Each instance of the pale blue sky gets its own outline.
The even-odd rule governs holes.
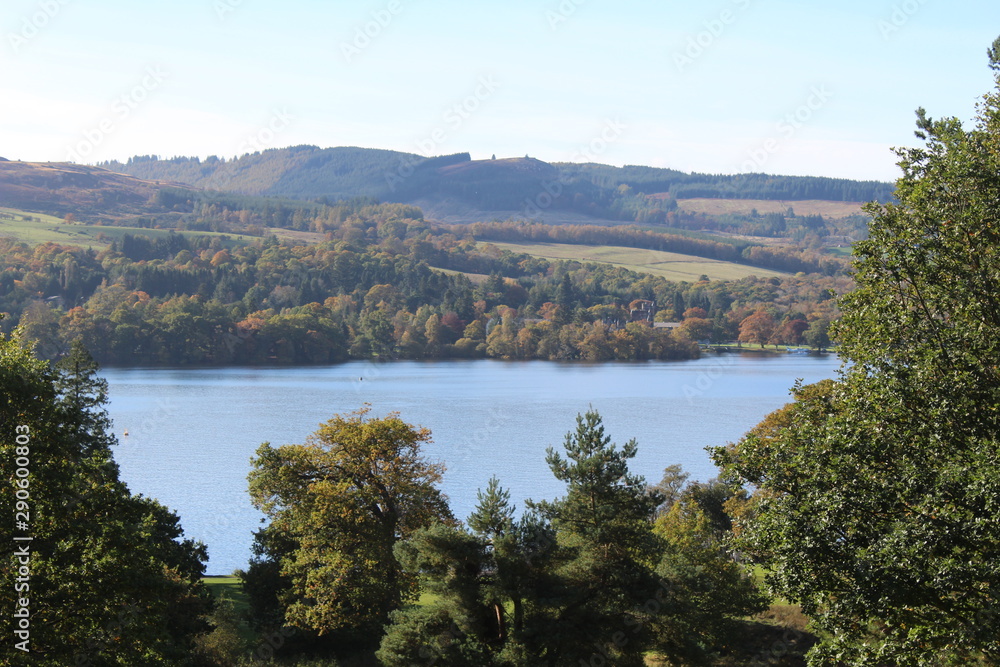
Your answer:
[[[322,146],[356,145],[430,154],[470,151],[474,158],[532,155],[544,160],[642,164],[713,173],[752,171],[892,180],[899,174],[890,146],[913,145],[913,111],[922,104],[932,116],[952,115],[971,120],[977,99],[994,86],[984,53],[1000,30],[1000,4],[983,0],[946,3],[941,0],[806,2],[727,0],[700,3],[623,0],[459,1],[448,0],[270,1],[262,0],[9,0],[0,19],[0,155],[11,159],[96,161],[145,154],[231,157],[254,149],[307,143]]]

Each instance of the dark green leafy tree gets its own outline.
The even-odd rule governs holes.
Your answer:
[[[5,637],[4,664],[56,666],[75,665],[188,665],[195,637],[208,628],[201,619],[211,606],[200,580],[207,556],[203,546],[183,539],[178,517],[154,500],[132,495],[120,478],[110,450],[114,442],[102,404],[106,401],[106,384],[96,376],[96,365],[81,346],[74,346],[71,355],[55,369],[10,338],[0,338],[0,470],[5,481],[0,492],[0,512],[12,522],[19,511],[16,535],[32,537],[27,544],[31,556],[15,555],[10,548],[0,562],[0,603],[7,611],[0,622]],[[30,654],[12,648],[15,597],[28,599],[30,611]],[[15,577],[21,577],[28,588],[15,591]]]
[[[440,524],[420,531],[396,547],[397,556],[407,569],[422,576],[424,591],[434,595],[435,603],[396,612],[377,656],[388,667],[401,667],[429,662],[439,665],[528,666],[542,654],[541,640],[548,632],[552,612],[543,602],[559,587],[551,572],[556,540],[548,526],[536,515],[529,512],[516,522],[509,495],[494,477],[479,498],[479,503],[467,522],[471,531]]]
[[[717,505],[725,485],[714,481],[706,484],[694,483],[655,521],[654,532],[667,543],[655,571],[663,582],[664,599],[646,601],[654,632],[656,652],[682,664],[703,664],[718,652],[738,652],[743,635],[742,619],[767,608],[767,600],[743,566],[732,558],[727,514]]]
[[[973,129],[965,129],[957,118],[933,119],[918,109],[918,135],[924,147],[898,150],[903,175],[896,184],[897,203],[867,207],[873,218],[869,239],[855,246],[857,289],[842,300],[843,316],[836,332],[847,365],[839,383],[810,396],[799,392],[799,403],[771,422],[780,426],[750,434],[734,448],[718,449],[715,457],[731,474],[758,487],[751,518],[742,529],[742,546],[767,561],[774,590],[800,603],[823,632],[823,642],[810,654],[810,664],[897,665],[959,665],[1000,663],[1000,471],[997,454],[1000,443],[1000,97],[1000,39],[990,49],[990,65],[997,73],[997,89],[983,97]]]
[[[827,318],[819,318],[810,324],[808,328],[804,333],[804,338],[806,343],[820,351],[830,347],[831,341],[829,336],[830,320]]]

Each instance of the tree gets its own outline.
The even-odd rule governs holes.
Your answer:
[[[773,338],[779,343],[787,345],[801,345],[804,339],[804,333],[809,329],[810,325],[804,317],[786,318],[775,332]]]
[[[815,348],[820,351],[831,346],[831,341],[829,335],[830,320],[827,318],[818,318],[810,324],[804,335],[804,339],[810,346]]]
[[[698,307],[692,307],[686,309],[683,313],[683,319],[695,318],[706,319],[708,318],[708,314],[706,310],[702,308]]]
[[[1000,39],[989,52],[997,89],[983,97],[974,129],[966,130],[957,118],[931,119],[922,108],[917,113],[918,135],[925,147],[898,150],[903,175],[896,183],[896,203],[867,206],[872,219],[869,239],[855,245],[855,290],[841,300],[843,316],[835,331],[841,355],[849,362],[839,382],[822,391],[796,390],[797,403],[772,420],[781,427],[751,433],[734,448],[716,450],[715,457],[734,477],[759,487],[752,517],[743,527],[741,545],[767,561],[774,590],[799,602],[823,632],[822,643],[810,655],[811,664],[900,665],[998,664],[1000,655],[1000,523],[1000,469],[995,461],[1000,431],[1000,153]]]
[[[425,591],[436,596],[433,604],[396,611],[377,656],[388,667],[400,667],[429,662],[440,665],[521,666],[536,664],[527,656],[543,657],[536,644],[547,632],[553,619],[542,602],[553,586],[550,564],[556,541],[547,525],[531,512],[516,522],[509,495],[494,477],[485,492],[480,491],[477,507],[468,520],[469,530],[439,524],[419,531],[395,548],[400,561],[423,578]]]
[[[0,470],[7,481],[0,491],[0,511],[20,522],[14,535],[32,539],[16,543],[0,563],[0,578],[9,583],[0,592],[0,603],[9,611],[0,624],[9,642],[21,628],[16,609],[25,608],[31,613],[26,645],[30,664],[48,666],[77,665],[187,664],[196,637],[207,628],[203,619],[211,604],[201,581],[207,556],[204,546],[182,538],[183,532],[175,515],[154,500],[132,495],[121,481],[110,450],[115,438],[108,431],[109,421],[102,407],[106,400],[106,384],[96,376],[96,365],[83,348],[75,344],[71,356],[57,369],[41,361],[14,339],[0,337],[0,423],[5,432],[0,441]],[[6,655],[21,655],[8,645]],[[25,587],[15,590],[16,579]]]
[[[619,449],[606,434],[599,413],[591,410],[577,417],[577,429],[567,434],[564,444],[565,456],[549,446],[546,460],[555,477],[567,484],[567,494],[561,499],[528,504],[551,523],[559,542],[568,552],[557,573],[563,584],[563,593],[557,604],[546,649],[550,665],[588,663],[594,654],[607,653],[614,665],[644,665],[642,655],[650,640],[647,614],[641,606],[661,588],[653,567],[663,546],[651,530],[651,518],[663,499],[657,492],[648,493],[644,478],[628,473],[628,461],[637,454],[637,444],[633,439]]]
[[[665,468],[663,477],[659,483],[650,487],[650,491],[658,494],[662,497],[662,501],[656,510],[656,516],[658,517],[669,511],[670,507],[681,498],[682,492],[690,477],[689,473],[684,472],[682,466],[678,464],[673,464]]]
[[[766,610],[768,602],[744,568],[730,554],[729,536],[703,507],[698,491],[711,486],[694,484],[655,522],[654,533],[665,541],[665,548],[656,570],[669,594],[659,613],[652,616],[656,651],[681,664],[702,664],[713,651],[733,643],[739,632],[741,618]]]
[[[319,635],[334,633],[367,644],[376,643],[391,612],[415,595],[416,581],[404,571],[393,552],[394,544],[435,521],[453,522],[445,498],[437,488],[444,466],[424,460],[419,448],[430,439],[430,431],[404,423],[395,412],[383,418],[368,418],[369,406],[345,415],[336,415],[302,444],[273,447],[266,442],[258,449],[249,478],[251,499],[272,521],[255,539],[261,554],[244,577],[265,609],[257,608],[258,615],[267,616],[268,606],[279,606],[282,622]]]
[[[23,311],[19,324],[21,333],[20,338],[28,344],[34,344],[37,355],[47,359],[55,359],[65,350],[59,335],[59,315],[43,301],[34,301]]]
[[[739,329],[739,342],[758,343],[762,348],[770,340],[775,330],[776,324],[773,316],[765,310],[760,309],[740,322]]]
[[[706,341],[711,339],[714,328],[713,322],[709,319],[696,317],[691,317],[684,320],[678,330],[689,339],[693,341]]]
[[[745,499],[745,493],[717,480],[704,483],[692,482],[679,464],[665,468],[663,478],[651,491],[659,492],[664,501],[657,509],[654,532],[665,544],[656,572],[666,584],[665,588],[670,592],[670,605],[654,616],[655,646],[658,652],[686,664],[701,662],[711,650],[729,644],[739,628],[739,619],[766,609],[766,599],[744,569],[730,554],[730,521],[727,502],[732,498]]]

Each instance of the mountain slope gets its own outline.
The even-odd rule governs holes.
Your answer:
[[[165,189],[191,189],[183,183],[146,180],[96,167],[63,163],[33,163],[2,160],[0,164],[0,207],[45,213],[61,217],[69,213],[97,220],[108,220],[153,212],[160,213],[168,210],[161,200],[160,193]]]
[[[617,167],[596,164],[548,163],[527,157],[473,161],[468,153],[430,158],[394,151],[348,147],[322,149],[314,146],[296,146],[250,154],[231,160],[178,157],[163,161],[155,156],[132,157],[127,163],[109,162],[100,166],[142,178],[180,181],[198,187],[246,194],[334,200],[361,196],[402,203],[420,202],[445,216],[474,214],[480,220],[495,214],[511,217],[539,218],[556,211],[570,212],[599,219],[641,221],[640,210],[671,211],[679,198],[705,198],[858,202],[875,199],[885,201],[891,197],[892,184],[817,177],[794,177],[753,174],[725,175],[688,174],[674,170],[636,166]]]
[[[343,147],[322,150],[314,146],[298,146],[249,154],[233,161],[210,157],[203,161],[198,158],[177,157],[162,160],[155,156],[135,156],[126,163],[108,162],[98,166],[146,179],[161,179],[182,182],[196,187],[252,195],[274,195],[295,198],[315,198],[324,196],[334,199],[362,196],[381,197],[389,190],[385,175],[395,173],[402,165],[416,164],[427,160],[419,156],[394,151]]]

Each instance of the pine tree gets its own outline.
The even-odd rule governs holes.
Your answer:
[[[606,656],[617,666],[643,665],[643,654],[652,639],[648,616],[641,608],[646,601],[656,596],[661,586],[653,568],[664,545],[651,530],[651,519],[664,497],[655,492],[649,493],[644,479],[629,472],[627,462],[637,454],[637,444],[633,439],[619,449],[606,434],[600,415],[594,409],[577,418],[577,429],[565,436],[565,457],[550,447],[545,458],[556,479],[567,483],[567,496],[552,502],[529,503],[554,527],[560,545],[569,553],[557,572],[563,583],[563,597],[557,602],[548,646],[549,664],[576,664],[582,659],[586,665],[593,655]]]

